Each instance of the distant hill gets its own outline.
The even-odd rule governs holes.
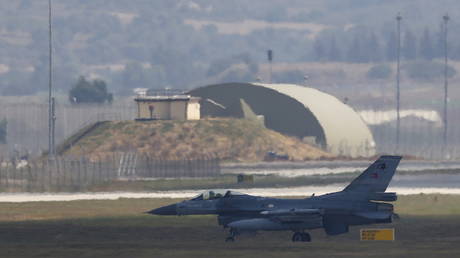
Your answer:
[[[68,150],[63,155],[83,155],[103,157],[119,152],[134,151],[161,158],[181,158],[185,157],[192,158],[210,154],[217,155],[224,160],[237,161],[262,161],[267,151],[275,151],[280,154],[287,154],[291,160],[312,160],[326,158],[332,158],[333,156],[319,149],[298,140],[267,129],[252,121],[239,119],[206,119],[197,121],[156,121],[144,122],[126,121],[101,123],[78,141]]]
[[[372,63],[384,60],[393,62],[394,58],[382,57],[387,52],[396,53],[386,48],[396,28],[395,17],[399,11],[403,17],[402,29],[404,42],[416,42],[410,46],[402,48],[403,56],[406,49],[418,50],[425,28],[429,30],[431,49],[435,49],[434,57],[440,58],[439,35],[442,17],[448,10],[452,20],[449,26],[449,52],[452,59],[460,60],[460,27],[457,21],[460,14],[460,2],[453,0],[430,1],[426,0],[399,1],[395,0],[337,0],[315,1],[285,0],[232,0],[224,1],[202,0],[162,0],[152,1],[138,0],[129,1],[95,0],[91,1],[53,1],[53,20],[54,78],[57,89],[65,93],[81,74],[91,78],[104,78],[114,94],[129,95],[135,87],[178,88],[190,88],[219,82],[268,80],[268,70],[258,66],[267,62],[266,50],[273,49],[275,64],[315,62],[340,62],[345,66],[349,63]],[[31,95],[48,90],[48,1],[18,0],[9,1],[0,8],[0,75],[0,95]],[[336,78],[327,73],[320,78],[299,66],[294,73],[275,75],[272,79],[279,82],[302,82],[306,72],[312,82],[324,81],[328,84],[343,84],[350,74],[338,71],[340,76]],[[405,34],[410,31],[413,39],[407,41]],[[215,78],[215,74],[226,75]]]

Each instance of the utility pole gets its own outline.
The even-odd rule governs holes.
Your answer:
[[[48,154],[50,159],[55,157],[55,153],[55,117],[54,98],[52,92],[52,75],[53,77],[52,68],[53,68],[52,63],[52,11],[51,0],[48,0],[49,8],[49,65],[49,83],[48,106],[48,119],[49,143]]]
[[[402,18],[402,17],[399,12],[396,17],[397,23],[397,64],[396,85],[396,110],[397,114],[396,129],[396,151],[399,152],[400,136],[400,58],[401,36],[400,25]]]
[[[444,124],[443,141],[444,150],[446,151],[447,143],[448,118],[447,118],[448,86],[448,57],[447,30],[447,26],[449,19],[449,17],[447,13],[443,16],[444,26],[444,53],[445,57],[444,74],[444,106],[443,119]]]
[[[267,54],[269,65],[269,83],[272,83],[272,66],[273,56],[273,52],[270,48],[267,52]]]

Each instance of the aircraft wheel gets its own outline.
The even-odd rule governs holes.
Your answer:
[[[309,233],[302,233],[302,241],[305,242],[311,242],[311,237]]]
[[[297,232],[293,234],[292,239],[293,242],[298,242],[303,241],[302,233],[298,232]]]

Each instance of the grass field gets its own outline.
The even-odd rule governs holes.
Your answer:
[[[254,237],[244,236],[233,243],[224,243],[225,232],[217,224],[214,216],[159,217],[142,214],[147,210],[177,201],[173,199],[124,199],[113,201],[87,201],[24,203],[20,204],[0,203],[0,257],[460,257],[460,196],[448,195],[414,195],[401,197],[396,204],[396,210],[402,218],[389,226],[396,228],[396,242],[359,242],[359,227],[353,227],[349,234],[332,237],[327,237],[321,229],[312,231],[313,243],[290,243],[291,232],[263,232]]]
[[[293,138],[268,129],[253,121],[246,119],[235,119],[209,119],[182,121],[164,120],[147,121],[143,122],[129,121],[108,122],[97,127],[78,141],[73,143],[73,147],[65,151],[65,155],[78,157],[83,156],[88,157],[93,160],[104,159],[120,152],[125,152],[130,149],[136,149],[139,155],[148,155],[157,159],[196,159],[210,156],[218,153],[221,160],[226,161],[262,161],[268,151],[275,150],[280,153],[288,155],[290,159],[295,161],[314,160],[322,158],[333,158],[334,156],[315,147]]]

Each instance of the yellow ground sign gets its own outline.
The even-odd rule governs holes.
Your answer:
[[[376,228],[372,229],[361,229],[360,234],[361,240],[364,241],[394,241],[395,239],[394,228]]]

